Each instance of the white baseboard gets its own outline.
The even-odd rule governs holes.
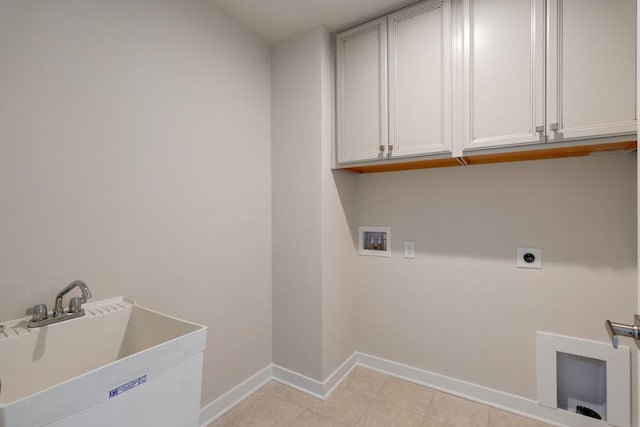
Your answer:
[[[327,378],[323,383],[282,367],[273,364],[273,379],[318,398],[324,400],[331,392],[356,365],[357,361],[357,353],[354,353],[348,358],[331,374]]]
[[[324,395],[323,399],[329,396],[335,387],[339,385],[342,381],[351,371],[357,364],[358,353],[356,352],[346,359],[341,366],[340,366],[325,380],[324,387]]]
[[[209,404],[201,410],[201,427],[205,427],[247,396],[270,380],[276,380],[320,399],[325,399],[331,392],[354,367],[359,365],[460,397],[560,427],[607,427],[607,423],[585,417],[577,417],[570,412],[554,409],[541,405],[537,401],[486,387],[381,358],[357,352],[352,355],[323,382],[308,377],[276,365],[270,365],[219,398]]]
[[[223,415],[245,398],[273,379],[272,364],[264,368],[246,380],[202,408],[200,412],[200,426],[205,427]]]
[[[317,398],[324,399],[324,388],[323,383],[319,381],[277,365],[272,365],[273,369],[273,379],[284,384],[313,396]]]

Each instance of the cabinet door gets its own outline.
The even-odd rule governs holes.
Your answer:
[[[544,142],[544,95],[545,62],[544,53],[545,33],[544,0],[464,0],[464,34],[463,39],[464,61],[464,88],[463,149],[482,148]]]
[[[395,157],[447,152],[451,152],[451,9],[450,0],[433,0],[420,3],[389,15],[389,129],[390,133],[389,152]]]
[[[337,159],[339,163],[372,160],[385,157],[388,143],[387,124],[387,19],[384,17],[337,34],[337,89],[336,96],[337,118]]]
[[[635,105],[636,85],[636,0],[603,1],[599,0],[548,0],[548,34],[547,115],[548,137],[550,141],[632,133],[636,132],[636,109]]]

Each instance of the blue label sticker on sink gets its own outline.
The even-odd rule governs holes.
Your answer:
[[[109,391],[109,398],[115,397],[140,385],[146,383],[147,379],[147,374],[130,381],[127,383],[113,389]]]

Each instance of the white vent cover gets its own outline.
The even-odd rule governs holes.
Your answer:
[[[596,411],[603,417],[603,424],[621,427],[630,427],[630,352],[628,347],[622,346],[615,350],[610,343],[599,342],[537,331],[536,347],[537,399],[539,404],[552,408],[570,410],[575,418],[576,425],[587,422],[588,418],[583,415],[575,413],[575,406],[580,403]],[[592,418],[588,420],[596,421]]]

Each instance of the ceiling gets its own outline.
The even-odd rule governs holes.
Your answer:
[[[211,0],[217,5],[262,38],[271,43],[276,43],[297,34],[323,25],[332,31],[353,23],[384,13],[416,0]]]

